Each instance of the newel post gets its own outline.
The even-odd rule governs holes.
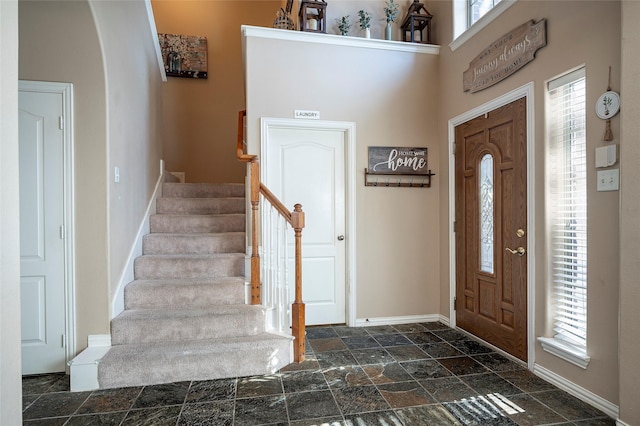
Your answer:
[[[251,305],[257,305],[261,304],[261,293],[260,260],[258,244],[258,215],[260,191],[260,166],[256,157],[250,162],[250,198],[252,213],[252,243],[251,266]]]
[[[295,299],[292,308],[292,334],[295,338],[294,345],[294,362],[300,363],[304,361],[305,357],[305,305],[302,300],[302,243],[301,239],[302,235],[302,230],[305,225],[305,215],[300,204],[295,204],[294,210],[291,214],[291,224],[295,233]]]

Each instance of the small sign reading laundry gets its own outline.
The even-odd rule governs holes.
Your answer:
[[[538,49],[546,46],[546,20],[542,19],[538,22],[530,21],[514,29],[494,42],[469,63],[469,67],[463,74],[463,90],[473,93],[487,88],[503,80],[516,72],[533,60]]]

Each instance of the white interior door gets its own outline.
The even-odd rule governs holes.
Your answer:
[[[346,316],[345,301],[346,297],[345,246],[346,231],[345,220],[345,132],[340,130],[310,128],[270,128],[266,150],[265,183],[291,211],[295,203],[300,203],[305,213],[305,227],[302,233],[302,248],[303,300],[306,305],[306,325],[333,324],[344,323]],[[291,260],[289,270],[290,295],[294,295],[293,264],[294,249],[292,237],[288,251]]]
[[[22,369],[23,374],[30,374],[65,371],[66,358],[65,345],[65,309],[64,192],[64,137],[61,122],[63,115],[63,95],[59,93],[42,93],[20,90],[19,97],[20,224]]]

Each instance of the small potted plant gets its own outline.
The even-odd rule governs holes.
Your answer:
[[[338,28],[342,36],[346,36],[351,28],[350,17],[351,16],[347,15],[336,19],[336,23],[338,24]]]
[[[365,38],[370,38],[370,22],[371,18],[368,12],[367,12],[363,10],[359,10],[358,12],[359,18],[359,25],[362,30],[364,30],[365,34]]]
[[[385,40],[392,40],[392,23],[396,21],[398,16],[399,10],[398,4],[394,3],[394,0],[388,0],[383,10],[385,15],[386,22],[385,33]]]

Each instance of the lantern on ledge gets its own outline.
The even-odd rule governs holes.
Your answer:
[[[401,27],[403,34],[403,41],[418,42],[416,39],[416,31],[418,34],[420,43],[431,43],[431,29],[430,24],[432,16],[427,10],[422,3],[419,3],[419,0],[414,0],[412,4],[409,7],[407,14],[402,22]],[[426,28],[426,40],[424,37],[423,32]]]
[[[299,23],[301,31],[312,32],[326,33],[326,9],[327,3],[323,0],[318,1],[308,0],[301,0],[299,14]]]

